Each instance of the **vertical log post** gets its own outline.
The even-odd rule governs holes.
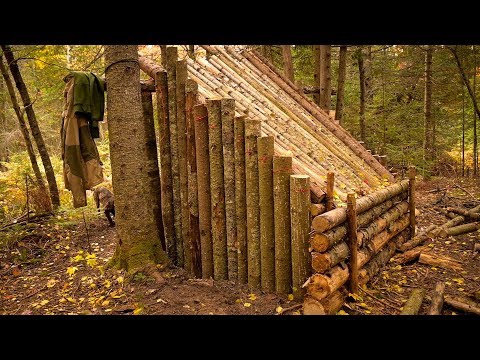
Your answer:
[[[292,273],[291,258],[291,236],[290,203],[290,176],[292,173],[292,157],[286,156],[274,156],[273,159],[274,222],[275,264],[275,288],[277,293],[284,294],[291,292]]]
[[[221,116],[221,99],[206,99],[208,113],[209,129],[210,175],[211,207],[211,217],[214,267],[214,280],[228,280],[227,242],[226,231],[225,202],[223,163],[222,129]]]
[[[169,126],[170,136],[172,168],[171,172],[172,178],[173,200],[174,223],[176,243],[176,265],[183,267],[184,264],[183,249],[181,199],[180,186],[178,135],[177,112],[176,87],[176,74],[178,51],[176,47],[167,47],[167,55],[166,59],[167,63],[168,95]]]
[[[273,168],[274,140],[274,136],[264,136],[257,138],[258,158],[259,183],[260,227],[261,268],[261,287],[263,291],[271,293],[275,291],[275,254],[274,231],[274,215],[273,192]]]
[[[328,172],[327,175],[326,199],[326,211],[329,211],[334,209],[333,195],[334,189],[334,172]]]
[[[202,274],[202,278],[207,279],[213,277],[213,250],[211,232],[211,205],[210,182],[209,148],[208,127],[208,115],[206,105],[196,105],[193,109],[194,113],[195,139],[197,174],[198,200],[199,229],[200,233]]]
[[[310,217],[310,177],[305,175],[290,175],[290,203],[291,225],[292,280],[293,292],[294,297],[298,299],[302,298],[304,294],[304,290],[302,286],[307,279],[311,274],[311,257],[309,251],[309,235],[311,222]]]
[[[247,251],[248,257],[247,261],[248,267],[248,285],[251,290],[260,288],[261,283],[260,246],[260,219],[259,196],[258,152],[257,143],[257,139],[261,134],[261,120],[249,119],[245,121],[245,165],[246,187],[246,201],[247,223]]]
[[[246,225],[247,221],[245,180],[245,116],[237,116],[234,121],[235,161],[235,193],[236,227],[236,234],[238,246],[238,279],[239,283],[243,284],[247,283],[248,276],[247,257],[247,230]]]
[[[196,154],[195,131],[195,119],[193,109],[197,102],[198,85],[193,79],[187,79],[186,84],[186,102],[187,142],[187,162],[188,180],[187,184],[188,190],[188,208],[189,212],[188,231],[188,237],[190,244],[192,259],[191,265],[193,274],[198,278],[202,277],[201,264],[201,246],[199,224],[198,195],[197,176]]]
[[[186,59],[177,61],[176,80],[176,98],[177,104],[176,108],[177,120],[178,153],[180,192],[181,206],[182,232],[184,259],[184,268],[191,274],[193,274],[192,259],[192,252],[191,241],[189,238],[189,216],[188,193],[187,149],[186,128],[186,95],[187,65]]]
[[[169,257],[176,264],[176,242],[174,222],[173,197],[172,176],[171,149],[169,123],[167,71],[162,71],[155,74],[156,93],[157,101],[157,116],[159,135],[160,165],[161,171],[161,182],[162,214],[166,245],[166,250]]]
[[[349,289],[351,293],[357,293],[358,289],[358,263],[357,259],[358,255],[357,228],[357,224],[356,203],[355,193],[347,193],[347,204],[348,238],[350,253],[349,264],[350,274],[349,285]]]
[[[415,236],[416,221],[415,216],[415,183],[416,171],[415,166],[409,166],[408,174],[409,178],[409,203],[410,225],[410,237],[412,240]]]
[[[225,205],[226,227],[228,274],[228,279],[237,281],[238,265],[237,259],[238,257],[238,248],[236,232],[235,183],[235,155],[234,132],[235,104],[235,100],[231,98],[223,98],[221,101],[221,118],[222,132],[223,154]]]

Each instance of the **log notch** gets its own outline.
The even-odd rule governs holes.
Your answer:
[[[459,271],[463,270],[461,263],[449,257],[425,253],[421,253],[419,257],[419,263],[446,268]]]
[[[226,226],[227,248],[228,279],[236,281],[238,277],[238,248],[236,230],[235,173],[234,123],[235,113],[235,100],[230,98],[222,98],[221,103],[221,114],[222,132],[223,154],[225,205]]]
[[[441,281],[439,281],[438,283],[437,281],[430,305],[430,307],[427,314],[430,315],[441,315],[444,299],[445,283]]]
[[[441,238],[445,238],[449,236],[454,236],[466,233],[468,233],[476,231],[480,228],[480,222],[476,222],[474,223],[469,223],[445,229],[440,230],[439,234],[437,235]]]
[[[290,237],[291,231],[290,208],[290,176],[292,173],[292,157],[286,156],[273,156],[273,169],[274,225],[275,263],[275,288],[277,293],[289,293],[291,290],[292,273],[291,260],[291,242]]]
[[[349,265],[350,273],[349,289],[351,293],[357,293],[358,289],[358,264],[357,260],[358,254],[357,226],[356,203],[355,193],[349,193],[347,196],[347,211],[348,233],[348,241],[350,253]]]
[[[319,301],[314,298],[307,295],[304,299],[303,308],[303,315],[334,315],[340,310],[343,305],[345,301],[346,295],[346,291],[343,287],[331,294],[327,297]]]
[[[323,213],[326,211],[326,207],[325,204],[316,204],[312,203],[311,206],[311,213],[312,217],[314,217]]]
[[[158,71],[155,75],[156,92],[157,102],[157,116],[159,135],[160,163],[162,208],[162,213],[166,244],[166,250],[169,257],[176,264],[176,240],[174,222],[173,195],[172,178],[172,168],[169,116],[168,105],[169,103],[168,98],[167,71]]]
[[[159,235],[161,244],[164,251],[166,250],[166,244],[161,209],[161,184],[158,163],[157,142],[155,133],[153,109],[152,93],[148,91],[141,91],[142,106],[144,123],[145,123],[145,137],[147,144],[147,149],[148,167],[147,171],[150,182],[150,195],[153,200],[152,207],[153,215],[153,219],[156,225]]]
[[[328,172],[327,175],[326,199],[326,211],[328,211],[333,210],[335,206],[333,201],[334,185],[334,172]]]
[[[303,175],[290,175],[290,203],[291,225],[292,273],[292,277],[293,293],[296,298],[301,298],[304,292],[302,286],[311,273],[310,269],[311,265],[309,249],[310,211],[310,180],[309,176]]]
[[[191,79],[187,79],[186,84],[186,96],[187,148],[188,194],[189,219],[188,224],[188,237],[190,244],[192,259],[192,272],[197,278],[201,278],[202,274],[201,267],[201,245],[199,225],[198,202],[197,170],[196,159],[195,130],[195,118],[193,109],[197,102],[197,98],[198,86],[196,82]]]
[[[400,314],[401,315],[417,315],[419,311],[424,298],[426,293],[425,289],[417,289],[419,288],[412,290],[411,294],[407,301],[403,307],[403,309]]]
[[[193,107],[195,123],[195,143],[196,153],[197,175],[199,227],[201,247],[201,260],[202,278],[207,279],[213,277],[213,252],[211,232],[211,204],[210,181],[209,149],[208,126],[208,113],[205,105],[197,105]]]
[[[177,47],[173,46],[174,47],[167,47],[166,66],[167,71],[169,124],[170,136],[171,158],[172,168],[171,172],[172,178],[173,200],[174,223],[176,243],[176,265],[183,267],[184,263],[182,228],[182,209],[180,187],[179,158],[178,145],[177,103],[176,96],[176,72],[178,53]]]
[[[259,189],[258,158],[257,137],[261,136],[261,120],[249,119],[245,121],[245,164],[246,186],[247,235],[248,271],[248,285],[250,289],[259,289],[261,284],[260,245],[260,220],[259,197]]]
[[[459,310],[477,315],[480,315],[480,308],[466,303],[461,299],[456,297],[448,296],[448,294],[445,298],[444,302],[448,305],[454,308]]]
[[[227,242],[226,231],[225,202],[225,195],[223,165],[222,125],[221,120],[221,99],[207,99],[206,102],[208,112],[209,130],[210,180],[211,202],[211,214],[212,236],[213,249],[214,275],[214,280],[228,280]]]
[[[240,116],[235,118],[234,122],[235,154],[235,200],[236,222],[236,234],[238,246],[238,279],[239,283],[243,284],[247,283],[248,276],[247,257],[247,233],[246,224],[247,220],[246,205],[245,174],[245,116]]]
[[[409,180],[404,180],[400,182],[389,186],[385,188],[360,198],[357,202],[357,209],[356,207],[357,214],[360,214],[403,192],[407,191],[409,184]],[[320,215],[314,218],[312,224],[313,229],[318,232],[324,232],[346,221],[346,207],[341,207]]]
[[[178,154],[180,191],[181,207],[183,250],[184,252],[184,267],[189,273],[193,274],[192,255],[192,243],[189,237],[189,217],[188,180],[187,158],[186,117],[186,92],[187,70],[187,65],[186,60],[177,60],[176,81],[176,98],[177,108],[176,112],[177,118]]]
[[[409,203],[410,225],[410,236],[413,238],[415,235],[416,222],[415,215],[415,184],[416,170],[414,166],[410,166],[409,169],[408,173],[409,179]]]
[[[261,259],[261,287],[264,292],[275,292],[275,254],[274,231],[274,213],[273,190],[273,168],[274,140],[274,136],[263,136],[257,138],[258,158],[259,188],[260,222],[260,237]]]

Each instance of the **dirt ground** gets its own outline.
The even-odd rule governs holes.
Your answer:
[[[88,236],[91,248],[89,253],[85,226],[83,222],[69,224],[61,214],[56,217],[26,226],[17,226],[16,235],[18,240],[9,242],[9,246],[0,248],[0,314],[151,314],[272,315],[276,314],[301,315],[301,303],[286,295],[264,294],[260,291],[250,292],[247,287],[224,281],[190,279],[184,270],[176,268],[159,269],[167,282],[159,286],[154,280],[140,274],[129,282],[122,271],[104,269],[105,264],[114,252],[117,239],[115,229],[109,227],[105,217],[99,217],[88,223]],[[473,253],[473,244],[480,240],[480,232],[441,239],[430,240],[431,253],[447,255],[461,262],[463,271],[455,271],[416,263],[396,265],[395,258],[354,297],[346,303],[340,313],[353,315],[398,314],[413,288],[421,287],[428,291],[419,314],[426,314],[435,283],[440,280],[445,281],[446,294],[460,296],[472,302],[474,293],[480,289],[480,256]],[[431,224],[441,224],[449,220],[438,211],[439,207],[449,206],[474,207],[480,203],[480,182],[464,179],[442,179],[420,183],[417,192],[417,207],[422,213],[417,219],[419,232]],[[463,314],[444,305],[443,315]]]

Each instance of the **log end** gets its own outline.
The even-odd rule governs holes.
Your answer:
[[[305,296],[303,306],[303,314],[306,315],[326,315],[326,313],[324,308],[322,304],[317,300],[309,296]]]
[[[310,278],[310,282],[307,286],[307,292],[309,295],[317,300],[320,300],[326,297],[330,293],[330,289],[326,277],[320,274],[315,274]]]
[[[313,229],[314,229],[319,232],[323,232],[329,229],[330,227],[330,222],[326,218],[321,215],[320,215],[313,218],[312,225]]]
[[[314,251],[323,252],[327,251],[329,247],[329,243],[328,238],[323,234],[319,233],[315,233],[311,236],[311,240],[310,246]]]
[[[448,234],[446,230],[444,229],[443,229],[438,233],[438,237],[444,239],[442,238],[447,238],[448,236]]]
[[[312,253],[312,267],[315,272],[322,273],[331,268],[331,263],[328,258],[325,254],[317,253]]]

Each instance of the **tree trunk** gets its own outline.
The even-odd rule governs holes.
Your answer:
[[[362,49],[364,52],[364,61],[365,83],[365,99],[368,104],[372,104],[374,95],[373,89],[372,68],[372,45],[367,45]]]
[[[115,196],[116,217],[119,242],[111,263],[127,270],[129,274],[143,271],[153,275],[157,274],[156,279],[161,281],[161,277],[156,270],[155,263],[165,263],[169,260],[162,249],[157,227],[154,221],[153,206],[154,200],[146,189],[150,188],[150,181],[148,173],[144,170],[148,168],[146,129],[142,114],[140,86],[140,74],[138,62],[138,51],[137,46],[112,45],[106,47],[105,53],[106,61],[106,80],[108,84],[108,95],[107,99],[108,115],[108,126],[110,142],[110,152],[112,171],[112,180]]]
[[[399,264],[403,264],[407,263],[412,262],[418,259],[421,253],[427,252],[431,251],[432,248],[428,246],[419,246],[407,251],[400,255],[398,257],[396,260]]]
[[[432,116],[432,66],[433,46],[428,44],[425,56],[425,85],[424,108],[424,126],[425,130],[424,137],[424,157],[427,162],[435,160],[435,142],[434,144],[435,136],[434,130],[435,128],[435,120]]]
[[[437,281],[430,305],[430,307],[427,314],[430,315],[441,315],[444,299],[445,283],[441,281],[439,281],[438,283]]]
[[[409,184],[408,180],[404,180],[399,183],[394,184],[358,199],[356,211],[360,214],[403,192],[407,191]],[[346,221],[346,207],[341,207],[320,215],[314,218],[312,224],[313,229],[318,232],[324,232]]]
[[[26,123],[25,122],[23,115],[20,109],[12,83],[5,66],[3,62],[3,59],[0,55],[0,70],[3,76],[4,81],[10,96],[12,106],[16,114],[21,132],[25,142],[25,146],[31,163],[32,167],[37,183],[42,190],[46,192],[47,190],[41,173],[38,165],[32,144]]]
[[[314,77],[314,87],[320,89],[321,85],[321,69],[320,71],[321,64],[321,45],[313,45],[314,70],[313,79]],[[318,93],[314,93],[313,96],[313,100],[319,107],[320,105],[320,92]]]
[[[326,197],[326,211],[334,210],[335,206],[335,205],[333,201],[334,185],[335,180],[334,175],[335,177],[334,172],[328,172],[327,175]]]
[[[480,222],[476,222],[474,223],[469,223],[441,230],[438,234],[439,238],[445,238],[449,236],[454,236],[466,233],[468,233],[476,231],[480,228]]]
[[[416,219],[415,196],[415,186],[416,174],[416,170],[414,166],[410,166],[408,170],[409,184],[408,197],[408,201],[410,220],[410,235],[413,239],[416,233]]]
[[[459,298],[446,295],[444,300],[445,304],[446,304],[454,308],[465,312],[470,313],[477,315],[480,315],[480,308],[466,303]]]
[[[187,79],[186,84],[186,120],[187,124],[186,128],[187,132],[187,160],[188,182],[188,202],[189,210],[188,233],[189,245],[191,249],[192,259],[192,273],[198,278],[202,278],[201,261],[201,245],[199,225],[198,193],[197,170],[195,131],[195,120],[194,107],[197,103],[198,85],[193,79]]]
[[[463,270],[462,265],[456,260],[446,256],[434,255],[436,254],[421,253],[419,259],[419,263],[446,268],[459,271]]]
[[[222,131],[223,153],[224,180],[225,194],[225,207],[226,225],[227,247],[228,273],[229,280],[237,281],[238,275],[238,247],[236,231],[236,218],[235,183],[235,153],[234,130],[235,108],[235,100],[230,98],[223,98],[221,101],[221,115]]]
[[[290,199],[290,176],[292,173],[292,157],[286,156],[273,156],[273,174],[274,208],[274,230],[275,236],[274,240],[275,248],[275,270],[276,292],[285,294],[291,291],[292,274],[291,261],[291,240]]]
[[[476,112],[474,112],[473,116],[473,166],[474,176],[476,177],[478,174],[478,149],[477,126],[477,116]],[[474,63],[473,86],[473,91],[474,97],[476,100],[476,86],[477,66],[475,46],[474,44],[473,47]]]
[[[177,106],[176,87],[176,72],[178,53],[177,47],[166,47],[166,63],[168,86],[168,102],[169,122],[170,140],[172,167],[173,210],[174,214],[174,221],[176,244],[176,265],[183,267],[184,263],[184,251],[183,246],[184,242],[182,228],[182,209],[180,183],[180,172],[179,157],[178,134]]]
[[[357,293],[358,289],[358,241],[357,234],[358,226],[357,221],[356,206],[356,202],[355,193],[348,193],[347,200],[347,210],[348,240],[349,256],[350,254],[349,264],[348,264],[350,273],[349,284],[349,291],[352,293]]]
[[[343,115],[344,103],[345,85],[347,58],[347,46],[340,46],[339,57],[338,81],[337,86],[337,95],[335,115],[335,119],[342,125]]]
[[[365,113],[365,101],[366,95],[365,74],[364,57],[363,52],[361,47],[358,51],[357,55],[359,71],[360,95],[359,121],[360,129],[360,137],[361,141],[363,141],[365,145],[367,145],[366,136]]]
[[[274,210],[273,187],[273,166],[274,144],[275,140],[273,136],[263,136],[257,138],[258,158],[259,186],[260,225],[261,270],[261,287],[264,292],[275,292],[275,253],[274,230]]]
[[[245,120],[245,163],[246,185],[247,234],[248,270],[248,285],[251,290],[260,288],[261,282],[260,245],[260,220],[259,197],[259,187],[258,156],[257,139],[261,134],[261,120]]]
[[[147,166],[146,170],[149,180],[150,188],[147,194],[152,200],[153,219],[156,225],[162,248],[165,252],[166,246],[162,216],[161,195],[161,186],[160,175],[158,165],[158,157],[154,123],[153,108],[152,93],[148,91],[142,91],[141,96],[143,115],[144,124],[147,155]]]
[[[0,45],[3,51],[11,72],[13,78],[22,100],[32,134],[37,146],[45,171],[50,193],[50,197],[54,210],[60,205],[60,201],[59,194],[54,172],[48,151],[38,124],[31,100],[25,83],[24,82],[19,67],[11,49],[9,45]]]
[[[181,229],[183,242],[184,264],[184,268],[193,275],[192,260],[192,252],[191,241],[189,238],[189,221],[188,188],[187,150],[186,125],[186,95],[187,67],[186,60],[178,60],[176,67],[176,109],[178,153],[178,165],[180,189],[181,219]]]
[[[214,280],[228,280],[227,240],[226,231],[225,202],[225,195],[223,165],[222,129],[221,106],[221,99],[207,99],[208,118],[209,124],[210,177],[211,204],[213,256],[214,264]]]
[[[200,238],[201,248],[202,278],[207,279],[213,277],[213,250],[211,230],[211,202],[210,179],[209,148],[209,138],[208,136],[209,122],[207,109],[205,105],[194,105],[195,131],[196,158],[197,170],[198,204]]]
[[[310,177],[303,175],[290,175],[290,197],[291,231],[292,270],[292,281],[293,293],[295,297],[300,298],[304,293],[302,286],[311,273],[311,257],[309,253],[309,242],[308,242],[310,226],[310,210],[309,212],[310,202],[309,192],[310,186]]]
[[[161,63],[164,69],[167,69],[167,45],[160,45],[161,55]]]
[[[191,59],[195,59],[195,45],[188,45],[188,55]]]
[[[238,279],[239,283],[243,284],[247,283],[248,277],[247,254],[247,230],[246,226],[247,222],[246,201],[245,174],[245,116],[235,117],[234,124],[235,154],[235,191],[236,233],[238,248]]]
[[[6,132],[7,128],[6,117],[6,99],[5,84],[4,86],[5,81],[0,78],[0,132]],[[0,161],[7,161],[8,157],[8,149],[4,149],[0,148]],[[2,75],[4,72],[7,74],[5,67],[4,69],[3,60],[0,55],[0,59],[2,70]],[[0,164],[0,169],[2,167]]]
[[[334,292],[327,297],[319,301],[307,295],[304,299],[303,308],[303,315],[335,315],[341,308],[345,302],[345,294],[346,290],[343,288],[339,290]]]
[[[329,114],[331,103],[331,45],[320,45],[320,101],[320,107],[322,108]]]
[[[412,290],[410,296],[407,301],[403,307],[403,309],[400,314],[401,315],[417,315],[419,311],[426,293],[425,289],[417,289],[419,288]]]
[[[291,46],[289,45],[281,45],[282,50],[283,62],[283,67],[285,75],[290,81],[294,82],[294,70],[293,66],[292,57]]]

